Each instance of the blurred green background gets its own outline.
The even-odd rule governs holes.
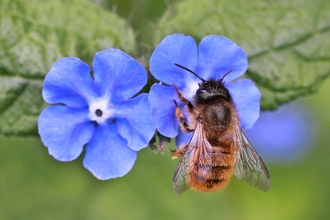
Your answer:
[[[314,115],[317,134],[316,141],[307,153],[297,160],[282,164],[274,162],[265,161],[271,175],[272,183],[271,189],[265,193],[257,190],[246,183],[237,181],[234,176],[229,185],[223,190],[217,193],[207,194],[188,191],[179,197],[173,196],[171,184],[173,174],[178,161],[171,160],[170,150],[175,148],[174,144],[169,145],[164,153],[154,153],[148,148],[139,152],[137,161],[131,172],[122,178],[105,181],[100,181],[93,177],[82,165],[82,156],[76,161],[65,163],[57,161],[49,155],[46,149],[38,138],[12,138],[0,137],[0,219],[330,219],[330,211],[328,207],[330,197],[330,159],[329,137],[330,123],[330,79],[323,83],[318,93],[301,99],[310,108]],[[174,1],[142,0],[92,1],[110,10],[115,10],[121,16],[129,21],[135,30],[140,30],[137,36],[141,48],[150,45],[151,37],[146,33],[152,29],[152,21],[156,20]]]
[[[283,164],[265,161],[271,174],[272,184],[271,189],[265,193],[257,190],[246,183],[237,181],[234,176],[228,186],[223,190],[217,193],[207,194],[188,191],[178,197],[174,196],[171,186],[173,174],[178,161],[172,161],[169,149],[174,149],[174,145],[169,145],[164,154],[152,152],[149,147],[139,152],[137,161],[132,170],[125,177],[106,181],[100,181],[94,178],[82,165],[82,156],[76,161],[65,163],[57,161],[48,155],[47,149],[43,145],[38,138],[0,138],[0,219],[329,219],[330,211],[328,207],[330,195],[330,159],[329,137],[330,123],[329,110],[330,80],[327,80],[321,88],[318,94],[305,98],[304,101],[314,113],[318,132],[315,142],[308,153],[298,160]]]

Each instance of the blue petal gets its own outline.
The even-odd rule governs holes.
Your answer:
[[[200,76],[206,80],[210,78],[220,79],[227,72],[232,69],[234,70],[225,77],[224,81],[231,81],[235,79],[244,74],[247,68],[247,57],[245,53],[242,48],[237,45],[227,38],[219,36],[214,35],[210,35],[203,38],[199,45],[199,67],[197,71]]]
[[[150,59],[150,70],[153,76],[162,82],[171,85],[176,85],[180,90],[186,86],[186,83],[192,80],[197,80],[197,77],[185,70],[173,64],[175,63],[179,64],[194,71],[196,69],[197,61],[197,47],[195,42],[193,38],[189,36],[185,36],[181,34],[175,34],[166,37],[157,47],[153,53]]]
[[[260,110],[260,99],[261,95],[259,90],[254,84],[251,80],[243,79],[237,81],[233,83],[229,83],[225,85],[230,92],[230,93],[233,98],[235,104],[238,111],[241,126],[243,129],[247,129],[251,128],[259,116]]]
[[[131,169],[135,161],[137,156],[137,152],[131,149],[127,145],[127,141],[121,137],[118,133],[116,125],[112,123],[107,123],[101,126],[98,126],[93,137],[90,141],[86,149],[86,152],[83,163],[85,168],[89,170],[93,175],[99,179],[104,180],[112,178],[121,177],[128,173]]]
[[[93,123],[91,123],[88,117],[88,109],[75,109],[60,105],[55,106],[51,106],[44,109],[39,118],[38,123],[38,128],[41,139],[45,146],[48,147],[49,152],[52,156],[58,160],[63,161],[70,161],[77,158],[81,154],[83,147],[91,138],[93,134],[95,127]]]
[[[128,141],[128,146],[132,149],[137,151],[147,146],[148,146],[149,142],[153,136],[155,132],[155,126],[151,118],[151,110],[150,105],[148,101],[148,94],[142,94],[137,97],[120,103],[116,103],[113,107],[113,116],[115,119],[119,134]]]
[[[183,144],[188,144],[190,142],[193,132],[187,133],[189,132],[184,132],[180,129],[182,128],[179,128],[179,133],[175,140],[177,148],[178,147],[179,147]]]
[[[100,90],[102,96],[110,97],[112,101],[111,102],[126,100],[132,97],[140,91],[147,82],[147,77],[146,72],[143,66],[131,57],[123,52],[117,49],[109,49],[96,53],[93,63],[94,79],[96,84]]]
[[[90,71],[89,66],[77,58],[67,57],[69,58],[64,58],[56,62],[52,67],[50,71],[46,76],[44,81],[43,96],[44,99],[47,103],[52,104],[62,103],[70,107],[86,107],[91,100],[98,96],[96,92],[94,83],[90,75]]]
[[[166,87],[162,85],[158,84],[154,84],[150,89],[149,96],[149,100],[151,107],[151,116],[154,123],[159,132],[163,135],[170,138],[175,137],[178,133],[178,129],[179,123],[175,115],[175,105],[173,100],[178,100],[178,97],[174,87]]]

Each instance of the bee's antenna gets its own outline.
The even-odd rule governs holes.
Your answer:
[[[196,74],[196,73],[189,69],[179,64],[175,63],[174,62],[175,65],[190,72],[199,78],[201,81],[206,82],[206,80],[205,80]]]
[[[225,77],[231,72],[234,70],[232,69],[230,69],[230,70],[226,72],[223,76],[220,81],[222,82]]]

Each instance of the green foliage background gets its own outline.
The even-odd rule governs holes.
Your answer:
[[[326,79],[330,72],[330,2],[326,0],[269,1],[257,0],[252,2],[216,0],[115,0],[90,0],[48,1],[0,0],[0,135],[0,219],[228,219],[327,219],[330,214],[328,203],[330,195],[330,160],[329,135],[330,125],[329,108],[330,81]],[[192,36],[198,41],[207,34],[225,35],[244,48],[249,57],[249,69],[246,77],[253,79],[262,92],[262,109],[272,109],[299,96],[316,93],[302,99],[313,112],[318,132],[316,140],[309,153],[295,161],[284,164],[266,162],[272,178],[272,187],[266,194],[233,178],[229,186],[219,193],[205,194],[189,191],[178,197],[173,196],[171,182],[177,161],[171,161],[169,149],[174,147],[170,144],[164,154],[155,154],[149,148],[139,152],[137,162],[130,173],[122,178],[106,181],[99,181],[83,168],[81,159],[68,163],[59,162],[51,157],[37,136],[36,119],[45,105],[41,97],[42,79],[55,61],[65,56],[77,56],[90,64],[96,51],[112,47],[120,48],[142,62],[147,68],[149,55],[162,38],[171,33],[183,33]]]

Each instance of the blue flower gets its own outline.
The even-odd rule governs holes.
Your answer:
[[[251,143],[262,157],[263,158],[270,161],[285,162],[291,161],[300,157],[309,150],[312,145],[315,135],[315,129],[312,116],[308,110],[304,105],[295,102],[283,105],[274,111],[262,111],[259,118],[251,129],[246,131],[245,132]]]
[[[83,164],[93,175],[100,179],[107,179],[121,177],[131,170],[137,156],[137,151],[147,146],[155,131],[155,127],[150,116],[151,112],[147,94],[142,94],[135,96],[147,82],[146,72],[142,65],[120,50],[114,49],[107,49],[96,54],[93,63],[93,79],[91,75],[89,66],[77,58],[70,57],[61,59],[54,64],[44,80],[43,97],[46,102],[52,105],[43,110],[39,118],[38,127],[41,139],[51,155],[56,159],[62,161],[70,161],[76,159],[82,152],[85,144],[87,145]]]
[[[219,36],[211,35],[204,37],[198,46],[192,37],[179,34],[175,34],[167,37],[159,44],[153,53],[150,60],[150,71],[155,78],[162,82],[161,84],[155,84],[150,88],[149,99],[152,111],[152,118],[159,132],[165,136],[173,138],[177,136],[176,141],[177,146],[188,142],[191,134],[184,133],[179,128],[179,123],[175,116],[175,106],[172,100],[178,100],[177,94],[173,86],[166,86],[162,84],[175,85],[190,102],[193,102],[193,97],[198,89],[198,85],[201,81],[194,75],[183,69],[173,64],[179,64],[195,72],[202,78],[206,80],[211,78],[220,79],[227,72],[232,69],[233,71],[224,78],[225,85],[233,98],[235,104],[239,115],[242,128],[250,128],[259,117],[260,105],[260,92],[251,80],[243,79],[233,81],[244,74],[247,68],[247,57],[244,50],[227,38]]]

